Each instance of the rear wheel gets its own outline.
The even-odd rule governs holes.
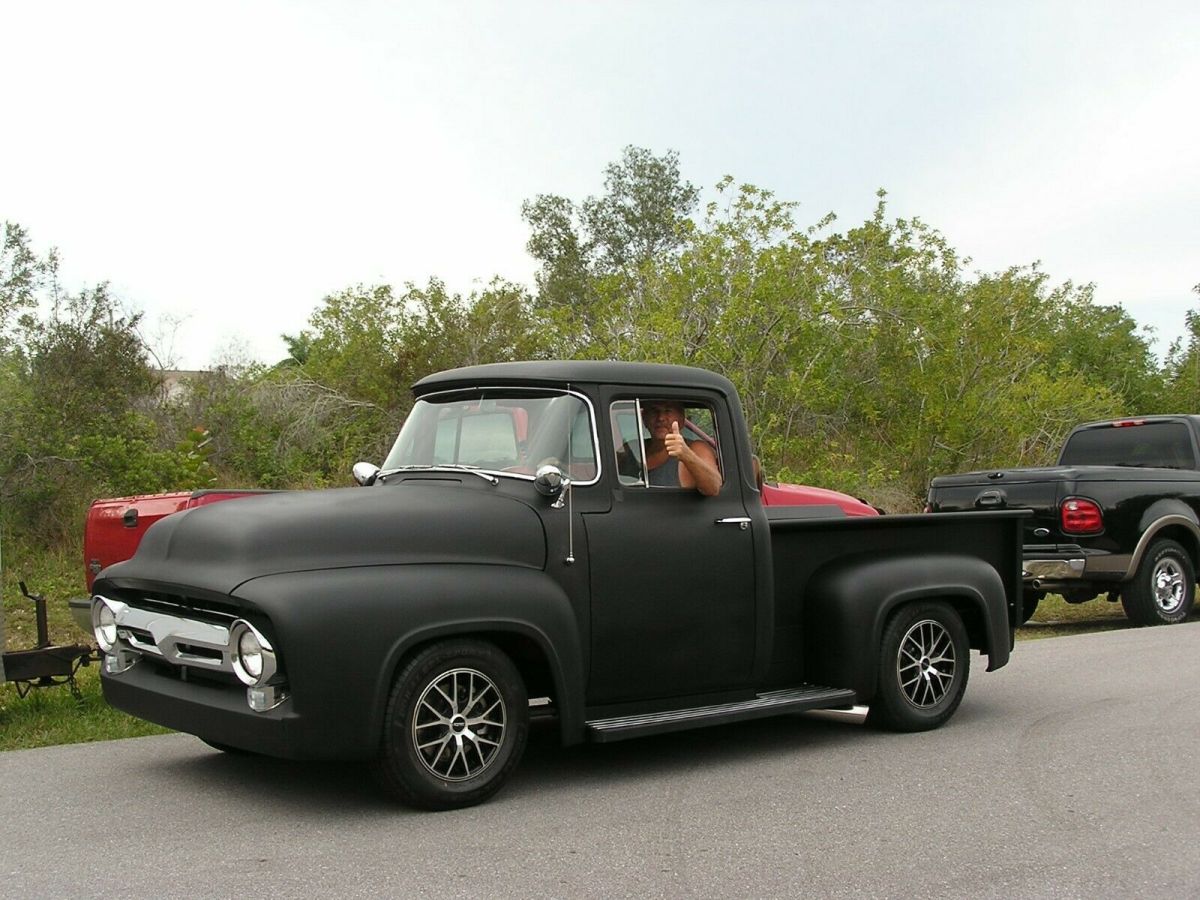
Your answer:
[[[386,792],[402,802],[428,809],[453,809],[481,803],[495,793],[514,770],[524,750],[528,729],[528,699],[522,679],[512,662],[496,646],[476,640],[455,640],[432,645],[414,656],[397,677],[387,707],[380,755],[375,764],[376,775]]]
[[[940,726],[952,716],[962,700],[969,675],[969,645],[965,627],[959,615],[948,603],[932,601],[908,605],[893,614],[884,631],[879,650],[877,691],[869,709],[867,720],[870,724],[890,730],[906,732],[929,730]]]
[[[1195,593],[1195,575],[1191,558],[1183,547],[1173,540],[1161,539],[1151,544],[1132,581],[1121,590],[1121,600],[1127,616],[1134,624],[1145,625],[1172,624],[1183,621],[1192,609]]]

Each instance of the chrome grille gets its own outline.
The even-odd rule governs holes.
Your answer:
[[[232,616],[228,616],[228,625],[165,612],[161,603],[147,604],[148,608],[134,606],[125,601],[114,601],[121,605],[116,620],[118,638],[131,649],[158,658],[177,666],[190,666],[223,673],[234,674],[228,646]]]

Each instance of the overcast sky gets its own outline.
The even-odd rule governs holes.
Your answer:
[[[495,275],[533,283],[520,202],[547,191],[578,199],[602,191],[602,171],[628,144],[679,153],[684,177],[705,188],[727,174],[800,202],[799,221],[808,225],[830,210],[849,228],[871,213],[876,188],[886,188],[892,215],[920,216],[985,271],[1038,260],[1054,281],[1096,282],[1098,302],[1119,303],[1166,341],[1180,333],[1200,276],[1200,2],[885,2],[397,2],[0,2],[0,219],[24,224],[40,250],[58,246],[70,290],[106,279],[170,352],[161,322],[181,319],[172,350],[183,367],[201,367],[233,354],[274,362],[285,354],[278,333],[299,331],[324,295],[356,283],[422,283],[434,275],[463,292]]]

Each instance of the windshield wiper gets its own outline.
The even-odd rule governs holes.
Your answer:
[[[498,484],[499,480],[496,476],[484,471],[480,467],[463,464],[442,464],[431,468],[455,470],[470,472],[482,478],[492,484]]]
[[[478,476],[493,485],[499,484],[499,479],[495,476],[482,470],[478,467],[464,464],[433,464],[429,465],[419,464],[409,464],[390,469],[379,473],[378,478],[383,478],[404,471],[443,471],[447,470],[469,472]]]

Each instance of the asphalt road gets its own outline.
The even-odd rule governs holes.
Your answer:
[[[617,744],[560,749],[545,728],[536,733],[517,776],[491,803],[440,815],[414,812],[381,801],[362,769],[225,756],[184,735],[0,753],[0,896],[11,897],[726,897],[865,896],[1062,897],[1200,897],[1200,778],[1193,770],[1200,745],[1200,622],[1022,643],[1006,669],[987,674],[976,656],[966,699],[952,723],[937,732],[918,735],[879,734],[846,717],[799,716]]]

